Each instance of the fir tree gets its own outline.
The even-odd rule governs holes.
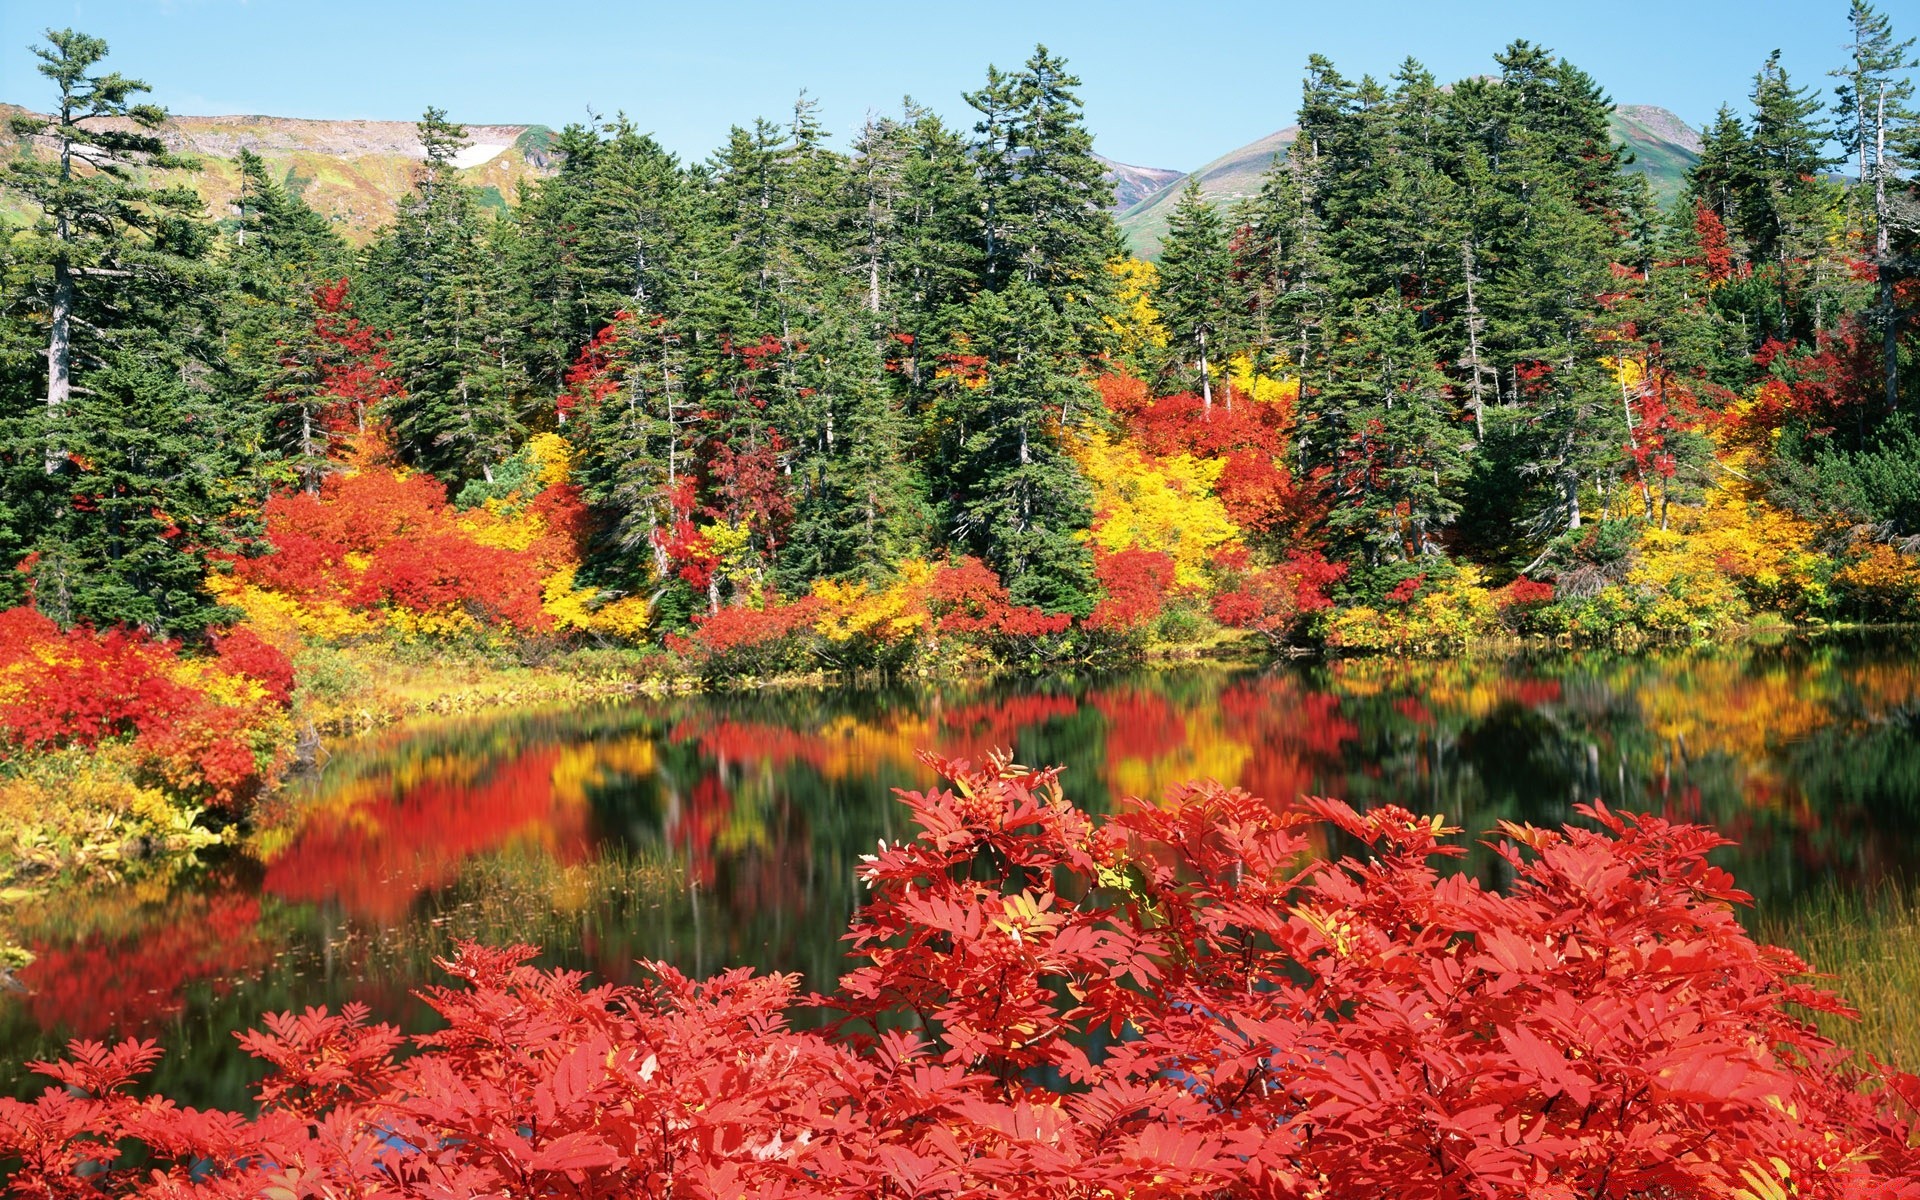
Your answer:
[[[1863,0],[1851,0],[1849,24],[1853,34],[1847,65],[1831,73],[1843,81],[1835,88],[1835,138],[1857,163],[1857,191],[1871,189],[1871,216],[1878,295],[1874,316],[1881,333],[1883,397],[1889,411],[1898,406],[1898,335],[1901,323],[1895,301],[1902,264],[1893,255],[1893,219],[1891,195],[1899,189],[1901,171],[1920,159],[1920,145],[1902,153],[1920,122],[1911,106],[1913,82],[1906,74],[1920,64],[1911,54],[1915,39],[1896,40],[1890,20]]]
[[[34,47],[39,73],[57,85],[56,102],[48,119],[20,113],[9,119],[15,136],[46,138],[53,144],[51,160],[25,154],[5,165],[5,185],[40,210],[23,257],[45,265],[30,278],[23,300],[46,320],[46,470],[59,469],[68,425],[61,410],[73,394],[77,354],[83,361],[102,362],[105,349],[88,332],[108,328],[114,292],[123,292],[137,276],[156,283],[163,274],[183,269],[161,249],[164,224],[199,210],[198,196],[184,188],[153,189],[136,182],[133,168],[191,165],[167,152],[156,131],[167,118],[163,108],[134,101],[150,86],[115,72],[89,74],[108,53],[106,41],[69,29],[46,30],[47,45]]]
[[[954,546],[979,555],[1001,575],[1016,602],[1079,615],[1090,613],[1096,594],[1090,554],[1079,535],[1091,522],[1090,489],[1059,439],[1074,410],[1097,402],[1078,372],[1061,368],[1075,356],[1074,332],[1041,289],[1018,279],[999,292],[981,292],[967,308],[934,414],[941,431],[941,517]]]
[[[418,127],[426,161],[390,235],[371,250],[368,266],[377,290],[379,322],[395,332],[395,355],[406,390],[391,406],[404,457],[456,485],[477,477],[491,482],[493,467],[507,458],[518,444],[530,385],[514,348],[520,339],[515,316],[526,309],[519,278],[512,268],[518,256],[510,222],[484,224],[469,187],[459,180],[454,161],[467,143],[465,128],[448,120],[443,110],[429,108]]]
[[[1333,483],[1335,504],[1329,515],[1329,528],[1355,545],[1368,566],[1440,555],[1438,535],[1460,512],[1456,489],[1466,474],[1466,438],[1450,388],[1413,308],[1403,302],[1383,300],[1359,303],[1340,325],[1330,386],[1319,399],[1315,419],[1326,428],[1318,438]]]
[[[527,189],[516,212],[527,306],[522,357],[531,382],[542,391],[558,393],[578,350],[621,311],[660,313],[681,310],[703,262],[691,243],[694,213],[690,181],[676,159],[622,115],[591,128],[574,124],[561,131],[552,145],[560,167],[553,177]]]
[[[1,553],[38,552],[32,580],[37,603],[61,622],[127,623],[191,639],[220,612],[204,591],[208,551],[227,547],[249,508],[240,493],[252,480],[259,438],[255,411],[246,406],[225,360],[222,297],[227,279],[215,260],[215,235],[191,189],[137,184],[132,169],[191,165],[166,153],[154,132],[165,116],[159,109],[132,102],[147,86],[114,73],[91,74],[108,49],[102,40],[65,29],[48,33],[49,46],[36,48],[42,71],[59,89],[51,120],[16,117],[15,130],[47,139],[49,157],[25,155],[8,165],[3,183],[39,210],[34,224],[10,241],[7,346],[21,346],[27,326],[39,334],[36,370],[18,376],[29,385],[0,399]]]
[[[1176,366],[1196,369],[1206,411],[1212,411],[1211,368],[1231,332],[1230,287],[1231,260],[1225,230],[1217,210],[1202,194],[1198,178],[1190,175],[1171,219],[1160,264],[1155,303],[1168,329]]]

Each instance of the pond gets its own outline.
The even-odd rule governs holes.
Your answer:
[[[360,999],[379,1017],[422,1029],[429,1014],[411,992],[439,978],[433,962],[457,937],[543,946],[543,960],[630,981],[650,957],[702,975],[734,964],[801,973],[815,990],[834,984],[862,852],[910,832],[891,790],[935,783],[917,750],[974,758],[1007,746],[1026,764],[1061,764],[1068,795],[1095,811],[1207,776],[1279,801],[1310,793],[1442,813],[1473,836],[1503,819],[1558,825],[1584,800],[1712,824],[1740,843],[1719,855],[1764,914],[1779,916],[1822,888],[1867,889],[1920,867],[1920,656],[1910,644],[1865,637],[1679,653],[1425,662],[1371,660],[1255,668],[1187,667],[1118,676],[649,700],[420,725],[335,746],[321,769],[282,792],[255,842],[123,884],[38,901],[16,912],[19,934],[39,955],[0,1004],[0,1092],[37,1093],[23,1062],[56,1053],[66,1037],[155,1036],[168,1050],[154,1084],[183,1103],[245,1108],[257,1069],[232,1038],[268,1012]],[[1463,867],[1499,884],[1499,861],[1477,846]]]

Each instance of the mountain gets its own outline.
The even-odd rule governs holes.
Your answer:
[[[241,177],[232,157],[244,148],[262,157],[283,184],[337,225],[350,242],[363,243],[392,219],[398,202],[410,189],[424,156],[412,121],[312,120],[253,115],[172,117],[159,133],[170,149],[200,158],[195,172],[159,172],[160,178],[175,177],[196,187],[215,220],[231,219]],[[456,161],[466,181],[480,189],[480,202],[503,209],[521,181],[550,170],[551,130],[539,125],[468,125],[469,146]],[[5,118],[28,110],[0,103],[0,158],[21,152],[20,140],[6,133]],[[18,197],[6,196],[0,202],[8,216],[24,217]]]
[[[1670,204],[1682,191],[1686,172],[1698,161],[1700,135],[1672,112],[1654,105],[1618,105],[1610,117],[1614,138],[1633,153],[1635,160],[1630,169],[1647,175],[1655,195],[1661,204]],[[1290,126],[1219,157],[1196,169],[1205,195],[1223,207],[1258,191],[1261,179],[1277,154],[1283,153],[1298,134],[1298,126]],[[1120,213],[1119,223],[1134,254],[1156,260],[1186,175],[1169,180],[1160,190]]]
[[[1204,164],[1193,173],[1200,179],[1203,193],[1216,204],[1227,208],[1237,199],[1255,194],[1276,155],[1282,154],[1297,136],[1299,126],[1289,126]],[[1179,175],[1153,195],[1120,214],[1119,223],[1134,254],[1157,260],[1168,222],[1188,176]]]
[[[253,115],[172,117],[160,134],[170,148],[200,157],[200,169],[180,179],[197,187],[215,219],[230,219],[240,177],[231,157],[244,148],[264,158],[284,184],[339,227],[350,242],[363,243],[391,220],[400,199],[408,192],[423,156],[412,121],[314,120]],[[503,209],[521,182],[550,172],[552,131],[543,125],[469,125],[470,148],[460,158],[464,178],[480,190],[482,202]],[[1669,203],[1680,193],[1685,173],[1698,159],[1700,135],[1669,110],[1647,105],[1620,105],[1612,113],[1613,135],[1636,155],[1634,169],[1647,174],[1661,203]],[[1185,173],[1163,168],[1142,167],[1100,158],[1115,189],[1115,212],[1134,252],[1155,259]],[[1255,192],[1275,155],[1284,151],[1298,130],[1290,126],[1212,160],[1196,170],[1207,196],[1224,205]],[[0,158],[22,149],[5,128],[5,118],[28,110],[0,102]],[[0,195],[0,217],[24,220],[27,213],[18,197]]]
[[[1698,162],[1701,148],[1701,135],[1675,114],[1663,108],[1646,105],[1618,105],[1609,119],[1615,138],[1623,143],[1637,159],[1631,168],[1647,176],[1655,197],[1663,206],[1671,204],[1685,188],[1685,175]]]
[[[1114,186],[1114,212],[1123,212],[1157,192],[1172,182],[1184,177],[1184,173],[1174,169],[1143,167],[1120,163],[1097,154],[1095,158],[1105,167],[1107,176]]]
[[[181,179],[196,186],[215,219],[228,218],[239,187],[239,172],[231,160],[244,148],[264,158],[283,184],[336,224],[350,241],[363,244],[392,219],[398,202],[410,189],[423,154],[413,122],[364,120],[315,120],[252,115],[230,116],[174,116],[160,134],[170,149],[199,157],[200,169]],[[521,181],[551,171],[551,130],[541,125],[468,125],[470,145],[457,161],[467,181],[480,189],[482,202],[503,209]],[[1130,208],[1184,175],[1181,171],[1124,164],[1101,157],[1115,188],[1115,212]],[[6,131],[5,118],[29,112],[22,106],[0,103],[0,159],[20,152],[19,140]],[[17,197],[0,197],[0,214],[24,220],[28,214]]]

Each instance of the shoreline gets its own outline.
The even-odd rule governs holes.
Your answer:
[[[356,655],[353,648],[327,649],[326,654],[354,659],[369,672],[369,682],[354,692],[331,696],[303,690],[290,723],[281,769],[260,790],[253,806],[270,808],[290,783],[341,744],[430,717],[498,714],[558,704],[760,692],[857,690],[895,683],[922,684],[1136,670],[1176,670],[1195,666],[1250,667],[1280,663],[1357,663],[1375,660],[1466,661],[1530,660],[1599,651],[1634,656],[1697,647],[1812,642],[1831,637],[1908,634],[1920,641],[1920,626],[1904,623],[1789,623],[1760,621],[1710,640],[1646,637],[1595,643],[1544,635],[1476,639],[1441,652],[1337,652],[1324,647],[1273,646],[1253,632],[1224,630],[1199,643],[1148,645],[1135,654],[1108,660],[1053,661],[1031,671],[975,661],[958,671],[814,671],[708,680],[690,671],[641,673],[618,668],[660,664],[658,656],[623,649],[573,652],[537,665],[506,664],[484,654],[436,653],[424,661],[383,652]],[[21,899],[94,882],[102,875],[138,873],[220,842],[234,843],[259,831],[249,815],[210,823],[195,809],[167,839],[143,834],[114,843],[76,838],[64,857],[28,856],[18,842],[0,868],[0,913]],[[46,762],[62,759],[75,784],[111,761],[113,746],[19,757],[0,778],[0,790]]]

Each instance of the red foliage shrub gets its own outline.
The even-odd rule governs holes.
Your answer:
[[[171,678],[177,650],[171,642],[156,642],[139,632],[116,627],[101,634],[80,626],[63,634],[53,622],[29,610],[14,609],[0,626],[0,663],[26,685],[9,691],[0,703],[0,732],[12,746],[31,750],[70,745],[93,746],[106,739],[163,726],[173,713],[190,702],[194,691]]]
[[[1727,281],[1732,275],[1733,258],[1726,229],[1718,214],[1704,204],[1696,204],[1695,229],[1701,252],[1699,264],[1702,278],[1711,285]]]
[[[425,474],[400,475],[390,470],[376,469],[327,477],[317,496],[301,492],[271,496],[262,512],[270,554],[234,560],[235,574],[268,590],[304,599],[346,602],[357,577],[345,562],[350,554],[369,555],[394,542],[449,531],[454,516],[443,485]]]
[[[712,674],[737,675],[763,675],[800,666],[807,652],[800,636],[820,613],[820,601],[808,595],[788,604],[772,598],[762,609],[737,604],[694,617],[695,632],[690,638],[668,635],[668,648],[687,657],[697,667]]]
[[[1422,574],[1404,579],[1387,593],[1385,597],[1386,602],[1398,605],[1404,605],[1416,597],[1427,580],[1426,574]]]
[[[451,610],[467,611],[486,624],[503,624],[528,631],[549,628],[552,620],[541,608],[541,581],[520,553],[479,543],[457,530],[391,541],[376,549],[347,599],[358,608],[384,603],[422,614]]]
[[[565,484],[545,489],[528,504],[528,511],[539,518],[541,533],[522,551],[484,544],[460,526],[443,484],[424,474],[402,475],[388,468],[370,467],[353,473],[328,476],[316,496],[302,492],[271,497],[264,509],[268,554],[233,560],[235,575],[262,588],[307,601],[326,601],[364,610],[385,604],[417,614],[460,611],[484,623],[528,631],[550,630],[553,621],[542,607],[542,577],[574,559],[588,532],[589,515],[577,488]]]
[[[1121,633],[1136,631],[1160,615],[1166,596],[1174,589],[1175,567],[1173,559],[1164,552],[1130,549],[1111,554],[1095,552],[1095,574],[1105,594],[1085,622],[1088,629]]]
[[[929,605],[939,631],[984,641],[1031,639],[1064,632],[1072,622],[1068,614],[1048,614],[1035,607],[1012,605],[1010,595],[995,572],[977,557],[965,556],[936,570],[929,584]]]
[[[293,665],[284,652],[262,639],[250,629],[241,626],[213,635],[212,639],[219,660],[226,673],[248,677],[261,684],[276,703],[285,705],[290,702],[295,682]]]
[[[1550,581],[1533,581],[1522,574],[1505,587],[1494,593],[1495,604],[1501,607],[1528,606],[1549,603],[1555,599],[1555,584]]]
[[[1754,364],[1773,372],[1760,386],[1753,406],[1742,419],[1746,434],[1761,436],[1794,421],[1808,423],[1817,434],[1854,424],[1859,406],[1875,404],[1879,396],[1879,343],[1858,314],[1844,315],[1837,330],[1820,330],[1812,349],[1770,338],[1754,356]]]
[[[11,751],[94,746],[106,740],[130,737],[143,773],[177,795],[230,808],[251,796],[263,781],[252,743],[254,729],[291,700],[292,670],[284,655],[244,629],[216,635],[215,671],[256,679],[268,695],[249,704],[222,699],[204,690],[205,679],[173,642],[155,641],[138,631],[116,628],[101,633],[82,626],[63,632],[51,621],[28,608],[0,611],[0,758]]]
[[[1282,564],[1247,575],[1236,589],[1219,593],[1213,600],[1213,615],[1224,625],[1258,631],[1278,644],[1296,636],[1306,617],[1333,605],[1327,590],[1345,574],[1346,564],[1329,562],[1317,553],[1294,553]]]
[[[1238,790],[1200,784],[1101,824],[1063,799],[1056,775],[997,762],[982,769],[936,761],[954,789],[905,794],[921,833],[869,856],[861,872],[870,892],[849,933],[856,966],[827,1003],[843,1015],[826,1033],[788,1027],[797,979],[733,971],[699,984],[658,963],[649,987],[587,986],[580,974],[530,968],[531,948],[465,948],[444,967],[464,985],[422,992],[445,1024],[401,1056],[402,1037],[356,1010],[275,1016],[241,1043],[270,1066],[256,1118],[191,1111],[129,1093],[157,1057],[150,1043],[76,1043],[37,1101],[0,1100],[0,1156],[17,1160],[16,1195],[784,1196],[1490,1197],[1809,1196],[1910,1198],[1920,1195],[1919,1078],[1851,1062],[1791,1009],[1844,1010],[1837,1000],[1793,980],[1807,965],[1750,939],[1732,912],[1746,898],[1705,857],[1724,840],[1701,828],[1586,808],[1592,826],[1555,832],[1503,823],[1494,844],[1515,878],[1504,895],[1437,866],[1460,851],[1441,822],[1390,805],[1362,814],[1328,799],[1280,809]],[[1306,853],[1335,831],[1364,853],[1330,861]]]

